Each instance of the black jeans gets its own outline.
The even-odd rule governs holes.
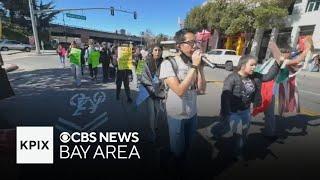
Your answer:
[[[130,99],[130,94],[129,79],[129,75],[131,70],[117,70],[116,87],[116,94],[117,98],[119,98],[121,89],[122,83],[123,82],[127,98]]]
[[[93,68],[91,63],[90,65],[89,63],[90,76],[93,78],[97,78],[98,71],[98,67]]]
[[[104,81],[107,81],[109,76],[109,69],[110,61],[103,61],[102,64],[103,78]]]
[[[85,65],[84,63],[81,63],[81,71],[82,77],[84,75],[84,71]]]

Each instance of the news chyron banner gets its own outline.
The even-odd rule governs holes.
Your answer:
[[[21,126],[16,129],[17,140],[16,141],[16,154],[17,164],[54,164],[54,159],[61,160],[68,160],[76,159],[80,160],[111,159],[141,159],[137,145],[136,145],[139,141],[139,132],[59,132],[59,139],[54,140],[53,127],[41,127]],[[58,157],[54,157],[54,155],[58,155]],[[55,141],[58,144],[54,144]]]

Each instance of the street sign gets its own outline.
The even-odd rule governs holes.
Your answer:
[[[82,20],[86,20],[86,16],[78,15],[76,14],[66,13],[66,16],[70,18],[81,19]]]

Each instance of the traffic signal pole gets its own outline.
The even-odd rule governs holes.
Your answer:
[[[86,10],[109,10],[122,12],[132,14],[134,15],[134,19],[137,19],[137,15],[136,11],[132,12],[119,9],[115,9],[114,7],[108,8],[86,8],[68,9],[55,9],[57,10],[52,9],[36,10],[33,9],[33,4],[32,0],[29,0],[29,4],[31,21],[32,25],[33,33],[35,41],[36,49],[36,54],[41,54],[40,51],[40,46],[39,42],[38,33],[35,20],[35,14],[39,14],[49,12],[58,12],[69,11]]]
[[[40,54],[40,46],[39,42],[38,33],[35,20],[35,16],[33,7],[33,3],[32,0],[29,0],[30,15],[32,26],[34,38],[36,49],[36,54]]]

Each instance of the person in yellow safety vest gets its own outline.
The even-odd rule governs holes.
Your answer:
[[[88,61],[90,72],[90,76],[91,74],[92,79],[96,81],[97,79],[98,70],[98,66],[100,63],[100,53],[98,48],[96,47],[89,53],[88,57]]]
[[[76,86],[79,87],[81,84],[81,50],[78,46],[75,41],[73,41],[68,51],[68,57],[70,60],[72,73],[74,77]]]
[[[85,58],[87,58],[88,62],[89,69],[90,73],[90,76],[92,80],[97,80],[98,68],[100,55],[99,51],[99,47],[95,45],[95,43],[93,39],[90,39],[88,43],[89,45],[88,49],[87,49],[85,54]]]

